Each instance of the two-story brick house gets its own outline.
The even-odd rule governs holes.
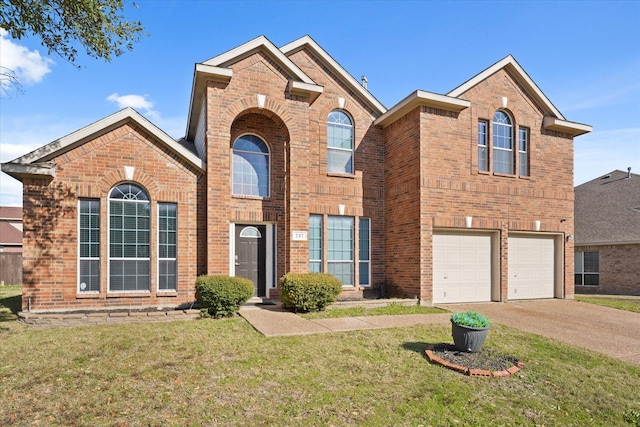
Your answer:
[[[39,310],[180,305],[193,300],[194,282],[199,274],[241,275],[253,279],[258,297],[279,298],[278,278],[287,272],[326,271],[342,279],[345,298],[372,295],[415,297],[425,304],[539,298],[571,298],[573,294],[573,137],[591,131],[590,126],[567,121],[510,55],[444,96],[417,90],[388,110],[308,36],[278,48],[263,36],[195,66],[185,139],[177,142],[132,109],[125,109],[4,165],[1,169],[24,183],[24,274],[23,305]]]

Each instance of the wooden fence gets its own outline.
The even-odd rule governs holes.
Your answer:
[[[5,285],[22,285],[22,254],[18,252],[0,252],[0,284]]]

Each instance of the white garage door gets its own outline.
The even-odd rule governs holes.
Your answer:
[[[508,300],[548,298],[554,298],[554,285],[555,249],[553,237],[509,237],[508,242],[509,247],[508,254]]]
[[[485,302],[491,300],[491,235],[451,234],[433,234],[433,303]]]

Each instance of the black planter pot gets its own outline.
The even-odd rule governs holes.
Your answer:
[[[489,326],[478,328],[459,325],[451,321],[452,325],[452,335],[455,347],[460,351],[467,352],[476,352],[480,351],[485,340],[488,334]]]

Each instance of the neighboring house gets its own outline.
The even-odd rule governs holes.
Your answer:
[[[0,206],[0,285],[19,285],[22,281],[22,207],[4,207]]]
[[[377,295],[417,298],[422,304],[573,297],[573,224],[573,137],[589,132],[592,127],[567,120],[510,55],[445,95],[417,90],[388,110],[308,35],[279,48],[262,36],[195,66],[185,139],[177,142],[134,110],[125,109],[1,166],[3,171],[23,182],[25,218],[23,306],[30,300],[32,310],[182,305],[193,300],[195,278],[202,273],[251,277],[257,297],[279,298],[278,278],[288,272],[331,272],[343,282],[343,299]]]
[[[621,294],[640,295],[640,175],[631,173],[630,168],[628,172],[617,170],[575,187],[575,279],[576,291]]]

